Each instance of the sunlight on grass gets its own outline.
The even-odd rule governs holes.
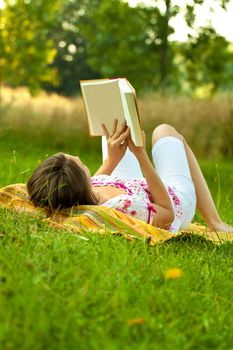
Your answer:
[[[232,149],[232,142],[230,138],[232,134],[228,134],[232,117],[233,103],[233,96],[229,94],[216,96],[210,99],[191,99],[184,96],[162,97],[155,94],[149,94],[138,99],[140,117],[142,121],[143,128],[147,131],[147,142],[150,144],[149,138],[154,128],[161,123],[167,123],[173,125],[178,131],[182,133],[198,155],[211,158],[221,155],[221,150],[224,145],[225,152],[229,153],[228,148]],[[33,133],[37,129],[53,129],[57,133],[66,131],[68,132],[84,130],[88,136],[88,127],[83,102],[81,97],[71,98],[67,98],[53,94],[40,93],[38,96],[31,96],[26,88],[11,89],[3,86],[1,94],[2,98],[0,119],[1,119],[2,128],[10,128],[14,124],[14,128],[19,130],[28,129]]]
[[[155,345],[160,349],[212,349],[227,350],[232,348],[233,340],[232,332],[233,314],[232,291],[232,265],[233,243],[226,243],[218,246],[201,238],[192,237],[150,247],[142,240],[129,241],[122,237],[109,235],[103,236],[84,232],[78,239],[74,233],[49,227],[46,223],[24,214],[20,214],[0,208],[0,285],[1,321],[0,346],[3,350],[24,349],[78,349],[106,349],[154,349]],[[24,89],[17,92],[6,89],[4,93],[8,94],[2,107],[0,137],[1,160],[0,165],[0,187],[13,183],[26,182],[34,168],[46,157],[59,151],[80,155],[93,173],[101,164],[101,139],[88,137],[81,98],[69,100],[55,96],[41,95],[32,99]],[[169,122],[184,132],[188,139],[192,139],[195,150],[204,156],[198,160],[223,220],[233,224],[232,200],[233,196],[233,159],[214,158],[218,153],[222,138],[220,130],[214,129],[219,122],[230,116],[227,99],[208,101],[152,97],[145,96],[139,103],[145,130],[150,134],[155,123]],[[203,222],[197,211],[193,221]]]

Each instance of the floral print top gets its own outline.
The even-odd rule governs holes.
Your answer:
[[[118,188],[125,190],[126,194],[121,194],[110,199],[103,203],[102,205],[110,207],[115,209],[121,212],[137,218],[151,224],[153,221],[154,215],[156,215],[156,210],[153,205],[151,193],[149,192],[146,180],[145,178],[129,179],[106,175],[96,175],[91,178],[93,187],[110,186]],[[167,186],[167,190],[169,195],[171,199],[175,217],[173,222],[169,225],[165,228],[171,232],[177,232],[179,229],[183,220],[183,209],[181,203],[181,201],[170,186]]]

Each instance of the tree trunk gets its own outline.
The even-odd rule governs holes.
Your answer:
[[[167,83],[168,65],[169,64],[168,60],[169,52],[168,38],[169,32],[169,24],[170,14],[171,0],[165,0],[166,10],[163,18],[163,22],[161,34],[161,41],[162,39],[160,54],[160,89],[163,95],[165,93]]]

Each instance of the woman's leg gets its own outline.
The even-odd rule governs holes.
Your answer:
[[[152,147],[159,138],[166,136],[173,136],[177,137],[183,141],[185,147],[187,159],[188,161],[191,175],[195,188],[197,203],[197,208],[207,223],[210,228],[218,231],[222,231],[233,232],[233,227],[223,222],[220,217],[215,206],[214,202],[207,184],[197,160],[191,149],[182,135],[173,127],[167,124],[163,124],[156,127],[154,131],[152,137]]]

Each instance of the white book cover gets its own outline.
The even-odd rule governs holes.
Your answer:
[[[136,99],[135,91],[131,84],[124,78],[118,78],[116,79],[106,79],[86,80],[80,81],[81,90],[88,121],[90,131],[90,135],[97,136],[104,135],[101,123],[105,124],[109,131],[112,129],[114,119],[118,118],[118,126],[125,120],[131,131],[131,135],[134,142],[137,146],[142,146],[142,134]]]

